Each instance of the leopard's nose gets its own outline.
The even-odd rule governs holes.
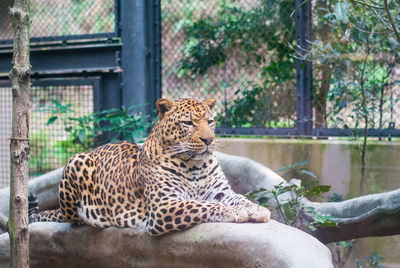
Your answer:
[[[215,137],[211,137],[209,138],[200,138],[201,142],[202,141],[207,145],[209,145],[213,142],[214,138]]]

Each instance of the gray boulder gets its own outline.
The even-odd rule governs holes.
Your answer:
[[[196,226],[186,231],[174,233],[159,237],[152,237],[142,231],[126,228],[114,228],[98,229],[87,226],[81,227],[72,226],[66,223],[35,223],[30,225],[30,245],[31,267],[178,267],[296,267],[332,267],[330,250],[315,238],[295,228],[272,221],[265,223],[246,223],[242,224],[228,223],[207,223]],[[0,239],[0,267],[7,266],[9,262],[9,253],[8,234],[1,234]]]

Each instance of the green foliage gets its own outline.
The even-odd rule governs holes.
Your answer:
[[[147,135],[147,131],[155,122],[156,118],[151,122],[149,121],[150,115],[145,116],[133,112],[139,105],[134,105],[127,109],[124,106],[120,109],[116,109],[106,110],[93,114],[94,122],[99,126],[95,131],[107,131],[115,133],[113,140],[119,139],[136,142],[143,142]]]
[[[365,267],[373,267],[382,268],[386,267],[378,263],[385,259],[384,258],[379,256],[375,253],[373,253],[369,256],[368,256],[361,260],[356,260],[354,264],[356,267],[360,268],[364,267],[364,264],[366,265]]]
[[[313,219],[308,225],[307,227],[314,231],[319,226],[336,227],[337,223],[332,220],[332,216],[328,215],[325,215],[315,212],[313,208],[304,206],[301,201],[305,197],[309,197],[314,196],[319,197],[330,190],[330,186],[318,185],[318,180],[311,180],[313,181],[304,182],[303,185],[296,183],[289,184],[281,182],[280,184],[274,186],[273,190],[269,190],[262,188],[258,189],[247,194],[246,197],[248,198],[257,200],[261,206],[269,206],[271,200],[275,201],[273,209],[276,210],[281,220],[286,224],[291,225],[295,225],[301,218],[300,216],[304,213],[312,215]],[[279,172],[287,171],[295,169],[300,166],[307,164],[307,161],[302,161],[294,164],[290,166],[281,168]],[[308,176],[315,176],[315,174],[310,171],[304,173]],[[299,170],[306,171],[304,168]]]
[[[267,83],[263,86],[267,87],[255,86],[251,88],[239,89],[235,93],[235,95],[240,96],[231,102],[230,109],[226,113],[228,114],[218,114],[216,118],[219,125],[228,124],[235,127],[245,126],[244,127],[294,127],[294,118],[292,118],[294,106],[295,106],[293,100],[290,96],[283,98],[278,102],[276,102],[275,90],[268,90],[270,84],[272,88],[272,83]],[[283,114],[284,107],[293,107],[286,109],[287,113]],[[287,119],[282,121],[282,116]]]
[[[246,7],[238,1],[219,1],[218,10],[208,15],[199,17],[195,10],[194,3],[185,3],[185,16],[177,21],[175,25],[175,31],[184,30],[184,57],[180,62],[178,70],[178,77],[188,76],[192,78],[205,75],[213,66],[222,69],[229,68],[229,61],[233,60],[245,68],[257,70],[256,76],[251,78],[244,76],[245,81],[251,80],[255,82],[247,82],[234,94],[240,96],[228,104],[231,108],[224,114],[218,114],[217,119],[218,124],[228,124],[236,126],[244,126],[249,125],[262,127],[269,126],[288,126],[293,123],[294,107],[294,93],[295,73],[294,52],[288,44],[294,45],[294,21],[289,16],[294,7],[294,1],[272,1],[262,0],[260,4]],[[228,81],[221,81],[221,91],[225,91],[229,86]],[[283,25],[281,18],[289,18]],[[282,122],[284,117],[286,122]]]
[[[244,53],[245,59],[248,65],[253,59],[259,64],[265,62],[265,58],[263,54],[265,51],[264,46],[267,46],[267,51],[276,50],[277,54],[276,59],[284,58],[287,61],[292,52],[282,41],[286,41],[293,42],[293,21],[290,20],[283,26],[278,18],[282,17],[288,17],[290,11],[293,7],[293,1],[281,1],[278,3],[273,3],[264,0],[260,2],[262,3],[251,8],[245,8],[235,1],[221,1],[219,10],[216,15],[204,17],[196,19],[193,12],[188,13],[188,17],[182,18],[177,24],[177,32],[183,26],[185,35],[185,50],[186,57],[182,60],[180,70],[182,75],[187,73],[194,74],[198,73],[203,74],[212,66],[221,64],[227,59],[229,50],[234,49],[238,49]]]
[[[57,120],[61,120],[64,129],[68,134],[67,140],[65,142],[73,144],[85,150],[89,150],[93,147],[94,133],[93,115],[86,115],[78,117],[74,115],[74,110],[71,108],[73,104],[66,104],[64,105],[54,99],[53,106],[40,110],[44,112],[49,112],[51,115],[48,120],[46,125],[48,126],[54,124]],[[66,147],[60,146],[64,148]]]
[[[348,1],[332,0],[317,4],[314,11],[317,15],[316,28],[317,38],[313,43],[313,49],[309,52],[301,53],[304,59],[312,60],[317,71],[320,65],[332,70],[326,74],[333,74],[326,80],[330,83],[329,92],[325,96],[327,101],[333,103],[332,109],[327,109],[327,125],[333,127],[356,128],[387,128],[393,119],[393,105],[400,100],[392,92],[394,86],[399,83],[393,75],[393,71],[399,67],[400,57],[400,46],[389,26],[388,18],[383,8],[383,1],[378,1],[371,5],[363,1]],[[389,11],[396,13],[399,7],[395,1],[389,1]],[[316,89],[321,86],[321,72],[314,75]],[[384,117],[385,110],[392,114],[392,118]],[[399,26],[400,20],[398,16],[393,16]],[[316,101],[321,101],[317,96],[322,92],[316,92]]]
[[[139,106],[133,106],[127,109],[126,108],[105,110],[100,112],[81,116],[74,116],[74,112],[71,108],[71,104],[64,105],[54,100],[54,106],[44,110],[52,113],[48,120],[47,125],[54,124],[57,120],[61,120],[65,131],[69,134],[66,140],[57,142],[57,145],[66,150],[68,148],[83,149],[80,151],[89,150],[93,147],[94,140],[98,133],[111,132],[113,135],[112,141],[120,139],[136,142],[142,142],[146,135],[149,127],[151,127],[154,122],[149,122],[149,116],[145,116],[132,112]]]

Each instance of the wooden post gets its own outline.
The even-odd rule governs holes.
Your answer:
[[[10,203],[10,216],[7,224],[10,240],[12,263],[12,267],[29,267],[29,243],[28,220],[28,189],[29,161],[30,150],[29,143],[29,99],[30,77],[30,52],[29,48],[30,34],[30,5],[29,0],[15,0],[14,5],[10,10],[11,21],[14,32],[12,69],[8,75],[12,83],[13,106],[12,119],[12,136],[10,140],[11,164]]]

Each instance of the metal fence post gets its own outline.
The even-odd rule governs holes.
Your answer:
[[[127,107],[138,104],[148,104],[137,109],[144,114],[148,114],[155,109],[155,99],[160,97],[161,91],[161,72],[159,69],[161,68],[160,37],[160,0],[149,1],[143,0],[121,0],[121,15],[122,21],[121,25],[122,49],[122,67],[123,71],[122,86],[122,104]]]
[[[99,112],[104,110],[108,110],[121,107],[122,100],[120,83],[121,85],[121,73],[111,72],[107,73],[103,73],[100,78],[95,79],[93,82],[93,94],[94,108],[94,112]],[[115,138],[115,133],[109,132],[104,132],[97,136],[94,142],[95,147],[106,143],[111,141],[114,136]],[[99,125],[104,126],[104,121]]]
[[[148,50],[147,57],[147,70],[149,82],[149,99],[150,103],[149,108],[154,111],[155,107],[155,101],[161,97],[162,86],[161,73],[162,66],[161,65],[161,0],[154,0],[150,1],[146,1],[146,5],[147,14],[146,19],[147,46]]]
[[[312,105],[312,66],[311,62],[298,59],[296,59],[297,84],[296,85],[296,106],[297,116],[296,127],[301,135],[307,136],[312,134],[313,123],[312,118],[313,118]],[[302,48],[300,49],[304,54],[304,51],[309,51],[311,48],[309,41],[312,41],[312,24],[311,5],[311,1],[295,0],[295,4],[296,8],[299,7],[296,13],[296,41],[297,49]]]

